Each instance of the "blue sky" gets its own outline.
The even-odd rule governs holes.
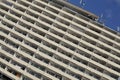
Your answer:
[[[69,2],[80,7],[84,8],[84,9],[93,13],[100,17],[101,16],[103,16],[100,20],[105,23],[105,25],[115,30],[117,30],[117,27],[120,26],[120,0],[82,0],[82,4],[80,6],[80,0],[68,0]],[[82,6],[83,3],[84,6]]]

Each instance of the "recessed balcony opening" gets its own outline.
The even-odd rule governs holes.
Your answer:
[[[14,26],[4,21],[1,21],[2,24],[7,27],[11,29],[13,29]]]
[[[72,56],[72,54],[65,51],[59,48],[58,47],[58,52],[59,52],[64,55],[71,58]]]
[[[18,3],[26,7],[27,7],[29,6],[30,5],[22,1],[17,1]]]
[[[9,33],[10,32],[4,29],[0,29],[1,33],[6,34],[8,35]]]
[[[59,56],[55,55],[53,57],[58,60],[58,61],[63,62],[63,63],[68,65],[69,63],[69,61]]]
[[[29,7],[29,8],[39,13],[43,12],[42,11],[40,8],[32,6]]]
[[[14,11],[10,10],[10,13],[14,15],[15,15],[15,16],[20,18],[22,15]]]
[[[102,31],[102,35],[105,36],[110,39],[114,40],[116,38],[107,33],[103,32]]]
[[[22,16],[22,19],[33,24],[36,22],[32,19],[25,16]]]
[[[75,15],[77,13],[69,8],[65,7],[61,8],[66,12],[71,13],[69,14]]]
[[[49,2],[49,4],[57,8],[62,9],[62,6],[54,2]]]
[[[35,4],[40,7],[45,8],[45,5],[41,3],[38,1],[34,1],[34,5]]]
[[[37,22],[34,24],[37,25],[39,27],[48,31],[49,29],[49,28],[46,24],[45,26],[45,22],[44,24]]]
[[[9,8],[4,7],[6,6],[0,5],[0,9],[4,10],[4,11],[8,12]]]
[[[31,29],[31,26],[23,22],[19,21],[18,20],[18,24],[22,26],[20,27],[23,27],[29,30]]]
[[[44,15],[49,17],[53,19],[55,19],[57,17],[52,14],[44,11],[41,13],[44,14]]]
[[[19,22],[18,21],[17,19],[7,15],[5,16],[6,18],[7,19],[15,23]]]
[[[71,30],[67,30],[68,33],[80,39],[83,38],[81,37],[83,36],[78,33],[74,32]]]
[[[20,33],[21,34],[25,36],[27,35],[27,32],[15,27],[14,29],[15,31]]]
[[[23,8],[16,5],[14,5],[14,8],[17,10],[21,10],[19,11],[25,12],[27,10]]]
[[[27,10],[26,13],[31,16],[37,19],[39,16],[39,15]]]
[[[83,29],[78,26],[71,24],[70,27],[80,32],[84,32],[84,29]]]
[[[64,35],[65,34],[55,31],[57,30],[51,29],[50,28],[50,32],[58,36],[63,37]]]
[[[77,45],[79,42],[76,40],[68,36],[63,37],[67,40],[68,40],[73,43]]]
[[[59,13],[59,15],[69,20],[70,20],[74,19],[72,17],[62,13]]]
[[[6,15],[2,12],[0,12],[0,16],[3,17]],[[1,18],[0,20],[1,22]]]
[[[59,12],[59,11],[49,7],[46,7],[46,11],[47,10],[54,12],[56,14],[60,13]]]
[[[53,55],[53,53],[49,51],[48,51],[45,49],[40,47],[39,50],[40,52],[44,52],[42,53],[48,55],[52,57]]]
[[[50,25],[52,25],[53,22],[43,17],[39,16],[39,20],[40,20]]]
[[[57,17],[56,20],[57,21],[61,23],[66,25],[67,26],[71,25],[70,24],[69,22],[63,19]]]
[[[4,73],[0,73],[0,80],[12,80],[12,79],[8,77],[9,76],[2,74]]]
[[[53,26],[61,30],[66,32],[67,30],[68,29],[56,23],[53,23]]]

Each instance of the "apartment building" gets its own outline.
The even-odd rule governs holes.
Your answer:
[[[64,0],[0,0],[0,80],[118,80],[120,76],[120,33],[110,29],[103,25],[98,22],[98,17],[95,15],[87,11],[77,7]]]

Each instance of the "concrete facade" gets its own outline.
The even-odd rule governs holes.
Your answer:
[[[13,80],[117,80],[120,76],[120,33],[112,30],[97,22],[98,17],[95,15],[82,9],[75,6],[63,0],[1,0],[0,3],[0,73],[1,77],[5,76]]]

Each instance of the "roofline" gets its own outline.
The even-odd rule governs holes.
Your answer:
[[[54,0],[63,4],[71,9],[75,10],[77,12],[81,14],[82,13],[84,13],[81,15],[86,16],[94,20],[97,20],[99,17],[92,13],[88,11],[76,6],[71,4],[71,3],[66,2],[66,0]],[[81,12],[81,13],[80,13],[80,12]]]

